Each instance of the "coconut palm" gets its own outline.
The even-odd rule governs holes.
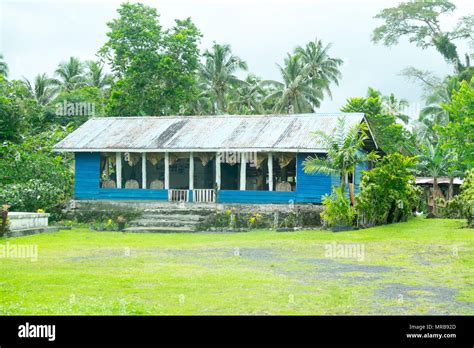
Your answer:
[[[345,125],[345,119],[340,117],[335,128],[330,134],[323,131],[314,132],[318,143],[328,150],[326,157],[310,156],[303,162],[303,168],[305,173],[322,173],[328,175],[337,175],[340,179],[340,185],[343,191],[345,188],[347,175],[353,173],[357,164],[367,160],[373,160],[378,156],[373,153],[367,154],[363,151],[361,151],[364,146],[364,142],[368,137],[366,133],[368,126],[364,123],[358,123],[347,129]]]
[[[230,105],[235,111],[235,113],[242,114],[263,114],[264,110],[262,102],[265,95],[265,90],[260,79],[253,75],[248,75],[244,81],[234,90],[234,94],[233,99],[230,103]]]
[[[263,83],[273,85],[276,89],[269,93],[265,100],[274,100],[273,112],[294,113],[306,113],[313,112],[315,107],[319,107],[323,96],[322,88],[324,88],[323,83],[319,86],[315,85],[314,81],[308,80],[308,75],[299,55],[292,55],[288,54],[284,61],[284,66],[278,65],[283,81],[284,82],[274,81],[266,81]]]
[[[419,165],[422,173],[433,178],[433,209],[432,213],[436,216],[437,212],[436,195],[439,190],[438,185],[438,177],[444,175],[450,175],[450,167],[454,158],[452,153],[441,147],[441,145],[427,142],[422,147],[422,151],[419,157]]]
[[[206,50],[203,55],[205,60],[200,69],[200,73],[202,81],[202,87],[205,89],[208,96],[213,99],[213,103],[211,112],[214,114],[218,112],[227,112],[228,104],[227,106],[226,98],[231,86],[239,83],[240,81],[235,74],[240,70],[247,70],[247,65],[245,61],[232,54],[231,47],[226,44],[222,45],[214,43],[211,50]]]
[[[449,114],[441,107],[441,103],[450,104],[453,91],[459,89],[459,79],[455,76],[448,76],[430,87],[425,88],[425,94],[424,98],[427,106],[423,108],[420,114],[420,120],[426,119],[436,124],[446,125],[449,120]]]
[[[96,87],[100,89],[104,89],[110,86],[113,81],[113,78],[111,74],[105,72],[103,66],[100,62],[92,61],[88,61],[86,64],[87,70],[85,74],[85,83],[89,86]]]
[[[44,106],[48,104],[53,98],[57,91],[57,90],[54,86],[54,80],[48,77],[46,73],[39,74],[34,78],[34,82],[32,85],[29,80],[25,78],[24,81],[25,84],[28,89],[37,102],[39,104]]]
[[[402,99],[398,100],[392,92],[390,95],[382,97],[382,106],[386,114],[393,116],[400,120],[405,124],[408,124],[409,116],[403,113],[405,109],[409,106],[408,100]]]
[[[4,58],[2,54],[0,54],[0,75],[3,75],[4,77],[8,77],[8,66],[6,62],[5,63]]]
[[[64,62],[60,63],[54,74],[59,78],[54,80],[55,84],[60,87],[61,90],[66,91],[70,91],[77,88],[82,86],[85,84],[84,69],[84,64],[77,58],[71,57],[68,62]]]
[[[341,77],[341,73],[338,68],[344,63],[342,59],[329,57],[328,51],[332,45],[330,44],[324,46],[321,40],[316,39],[315,41],[311,41],[304,47],[299,46],[295,49],[295,53],[301,57],[301,61],[306,70],[309,79],[317,86],[322,86],[322,87],[332,99],[332,94],[329,86],[332,83],[338,84]]]

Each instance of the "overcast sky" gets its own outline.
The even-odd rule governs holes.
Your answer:
[[[451,73],[451,69],[434,49],[422,50],[404,40],[398,45],[391,48],[373,44],[370,40],[371,32],[381,22],[372,18],[383,8],[394,6],[400,1],[360,0],[224,0],[157,0],[140,2],[157,7],[162,25],[166,28],[172,25],[174,19],[191,17],[203,34],[201,49],[209,48],[213,41],[231,44],[234,53],[248,62],[249,70],[264,79],[280,79],[276,63],[282,63],[284,56],[298,45],[303,45],[316,37],[327,43],[334,43],[329,53],[344,60],[340,85],[332,87],[333,99],[326,97],[319,112],[337,112],[348,97],[365,95],[368,85],[380,90],[385,94],[392,92],[397,96],[409,100],[415,109],[421,100],[421,89],[398,74],[401,70],[410,65],[426,70],[431,70],[440,75]],[[22,1],[0,0],[0,50],[9,66],[11,78],[33,78],[36,74],[45,72],[52,75],[58,63],[74,56],[84,60],[94,59],[97,51],[106,40],[107,22],[116,16],[116,10],[122,1],[108,0],[61,1],[55,0]],[[473,12],[472,1],[453,1],[458,7],[457,13],[443,24],[449,27],[453,25],[458,17]],[[466,43],[458,43],[459,52],[463,55],[469,48]]]

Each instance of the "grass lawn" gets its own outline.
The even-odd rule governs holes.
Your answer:
[[[227,234],[198,233],[194,234],[131,234],[112,232],[95,232],[84,228],[18,238],[0,239],[0,243],[38,245],[38,259],[0,258],[0,315],[28,314],[162,314],[167,315],[178,314],[469,314],[474,315],[474,230],[460,227],[464,224],[458,220],[412,218],[409,222],[357,231],[336,233],[321,231],[279,232],[267,231]],[[328,245],[336,250],[353,243],[360,254],[328,255]]]

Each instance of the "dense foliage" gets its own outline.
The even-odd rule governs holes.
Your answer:
[[[51,146],[66,135],[67,131],[60,127],[34,136],[26,136],[22,143],[14,143],[10,141],[4,141],[0,148],[0,203],[10,204],[10,211],[34,211],[41,209],[53,214],[52,218],[56,219],[61,215],[61,211],[72,194],[72,174],[70,156],[65,158],[51,151]]]
[[[394,153],[387,156],[380,160],[372,170],[363,173],[360,184],[361,192],[356,198],[359,223],[363,226],[370,226],[395,222],[406,220],[411,213],[417,202],[419,194],[419,190],[414,185],[414,168],[416,164],[416,159],[412,157],[408,157]]]
[[[354,219],[356,215],[356,211],[347,198],[347,195],[341,186],[338,187],[333,187],[331,194],[324,196],[322,202],[326,209],[321,213],[321,217],[323,221],[327,226],[331,227],[337,225],[351,225],[354,223]]]

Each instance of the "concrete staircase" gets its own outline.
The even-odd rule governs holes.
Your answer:
[[[207,209],[178,208],[173,206],[167,207],[152,209],[145,209],[141,217],[134,220],[130,221],[129,226],[123,231],[126,232],[158,233],[175,232],[195,232],[198,230],[200,225],[212,211]]]

